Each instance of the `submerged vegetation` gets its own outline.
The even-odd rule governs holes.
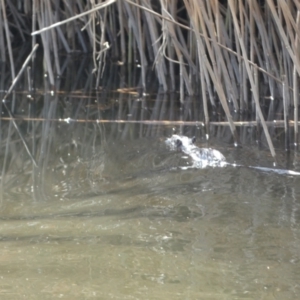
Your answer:
[[[176,91],[179,74],[180,82],[180,99],[183,103],[186,96],[199,95],[204,114],[206,127],[210,124],[209,109],[220,103],[226,115],[234,140],[239,141],[233,116],[234,112],[243,112],[254,111],[254,121],[258,128],[262,128],[273,157],[275,152],[267,125],[275,120],[284,124],[287,150],[291,142],[290,126],[294,128],[293,144],[298,145],[298,118],[300,59],[299,41],[300,31],[300,5],[298,0],[281,1],[265,0],[228,1],[182,0],[171,1],[161,0],[109,0],[103,1],[69,0],[0,0],[0,60],[10,62],[12,80],[16,78],[14,61],[20,44],[26,42],[31,36],[32,48],[38,43],[42,46],[44,61],[44,72],[48,74],[50,86],[55,86],[55,77],[61,75],[63,68],[58,57],[62,53],[92,53],[97,88],[108,60],[120,64],[139,64],[141,68],[141,88],[147,92],[146,70],[149,65],[154,67],[158,81],[164,92]]]

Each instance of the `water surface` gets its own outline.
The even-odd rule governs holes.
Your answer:
[[[4,175],[0,216],[0,291],[1,299],[241,299],[298,299],[300,292],[300,225],[300,177],[259,171],[245,167],[232,167],[183,170],[179,167],[191,165],[191,161],[182,153],[170,151],[163,141],[174,132],[173,128],[162,128],[153,135],[147,135],[149,128],[132,127],[131,137],[122,138],[122,134],[112,134],[112,127],[102,128],[90,143],[83,142],[82,132],[90,131],[86,124],[64,125],[55,124],[51,142],[44,150],[48,154],[38,161],[38,167],[34,167],[25,150],[17,143],[19,151],[11,155],[10,163]],[[258,150],[254,147],[233,148],[231,143],[222,142],[212,139],[209,145],[223,152],[228,161],[248,165],[273,166],[267,150]],[[288,166],[280,150],[278,156],[282,167]],[[198,132],[198,146],[206,146],[204,139]],[[297,164],[297,158],[293,158],[294,168]]]

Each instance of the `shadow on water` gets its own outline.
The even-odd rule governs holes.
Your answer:
[[[60,297],[78,299],[297,299],[299,292],[300,214],[299,177],[260,171],[246,167],[254,165],[273,168],[273,163],[262,137],[260,148],[256,144],[257,132],[253,127],[239,127],[241,147],[234,147],[229,127],[210,125],[210,140],[206,139],[207,130],[202,125],[203,117],[198,99],[188,98],[184,106],[176,102],[178,95],[151,92],[147,95],[140,95],[138,69],[125,71],[115,67],[103,76],[104,83],[97,91],[93,89],[94,77],[80,77],[91,72],[68,71],[72,78],[59,78],[57,90],[52,93],[45,78],[36,74],[36,92],[17,92],[12,95],[17,103],[14,113],[20,130],[36,162],[35,167],[11,121],[3,115],[1,122],[1,193],[0,234],[1,298],[14,299],[23,294],[32,299]],[[175,132],[197,137],[197,146],[215,148],[222,152],[228,162],[241,164],[245,167],[234,167],[195,169],[181,169],[192,165],[190,158],[181,152],[168,150],[164,140]],[[280,128],[274,128],[273,133],[277,140],[277,167],[299,170],[299,160],[296,152],[286,155],[281,146]],[[224,116],[216,109],[212,117],[216,121],[224,121]],[[175,123],[154,123],[158,121],[169,120]],[[78,68],[83,70],[89,66],[79,64]],[[192,123],[175,124],[179,120]],[[154,80],[150,72],[148,81]]]

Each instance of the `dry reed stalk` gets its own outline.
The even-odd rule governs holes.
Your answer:
[[[206,91],[206,87],[204,77],[204,68],[203,64],[200,64],[200,79],[202,94],[202,100],[204,112],[205,119],[206,131],[208,135],[209,133],[209,115],[207,102]]]
[[[98,73],[96,81],[96,90],[99,86],[100,82],[100,77],[101,79],[105,68],[106,60],[106,56],[107,50],[111,48],[105,40],[105,31],[107,20],[107,8],[108,7],[104,8],[104,17],[100,16],[100,26],[101,34],[99,42],[99,49],[98,53],[95,47],[93,53],[94,57],[97,53],[97,56],[93,58],[95,62],[98,61],[98,66],[97,71]]]
[[[165,91],[171,90],[172,92],[176,91],[176,83],[175,74],[176,74],[175,70],[174,55],[175,55],[173,46],[169,44],[167,44],[168,56],[171,59],[168,59],[169,71],[168,73],[167,70],[166,63],[165,61],[159,52],[157,50],[157,55],[159,56],[160,62],[155,64],[155,68],[157,69],[158,78],[159,78],[160,85],[162,85]],[[171,78],[171,88],[169,88],[166,77],[167,73]]]
[[[298,145],[298,115],[299,95],[299,83],[298,83],[300,76],[298,75],[297,74],[295,66],[293,68],[293,90],[294,110],[294,119],[295,123],[294,130],[294,145]],[[300,35],[297,33],[295,36],[295,47],[294,47],[297,53],[299,53],[300,47]],[[298,9],[296,21],[297,28],[300,29],[300,9]]]
[[[10,129],[12,123],[21,139],[24,146],[26,150],[34,165],[35,166],[37,166],[36,162],[19,128],[19,127],[15,121],[13,114],[9,108],[6,104],[6,99],[10,94],[15,86],[20,77],[27,66],[30,60],[37,49],[38,48],[38,44],[36,44],[29,55],[26,59],[17,75],[14,79],[11,86],[2,100],[2,103],[6,109],[9,115],[11,121],[10,125]],[[5,152],[5,156],[6,158],[9,143],[7,143],[7,147]],[[5,169],[5,166],[6,162],[4,162],[4,164],[3,168]],[[16,99],[13,99],[12,103],[14,103]]]
[[[264,130],[265,135],[272,155],[274,157],[276,156],[272,141],[270,136],[260,107],[259,98],[257,92],[255,88],[255,85],[253,77],[251,73],[250,66],[248,62],[247,54],[244,42],[241,36],[240,28],[238,22],[235,11],[235,6],[233,0],[229,0],[229,6],[231,10],[232,13],[234,26],[238,36],[239,42],[242,52],[244,58],[244,62],[247,70],[248,76],[251,86],[255,102],[257,111]],[[241,1],[239,4],[242,5]]]
[[[28,92],[31,97],[30,93],[31,94],[33,90],[32,84],[31,71],[31,67],[27,67],[26,72],[27,70],[27,76]]]
[[[174,28],[174,23],[166,22],[163,18],[163,43],[161,48],[163,52],[165,52],[166,44],[168,43],[172,44],[175,51],[177,57],[177,61],[173,61],[180,64],[179,60],[181,55],[185,58],[189,59],[187,53],[180,43],[178,39],[177,40],[176,28]],[[191,85],[185,65],[186,64],[181,64],[182,79],[184,80],[184,83],[187,91],[189,95],[193,95],[194,92]],[[161,1],[162,16],[165,18],[169,17],[171,20],[172,16],[168,13],[168,7],[164,5],[163,1]]]
[[[11,26],[12,26],[19,30],[18,31],[19,39],[21,36],[22,42],[26,43],[28,37],[24,36],[30,34],[30,30],[28,30],[28,28],[27,23],[23,17],[23,15],[18,13],[18,8],[13,5],[13,1],[7,1],[8,8],[13,19],[13,22],[11,22]]]
[[[118,0],[117,3],[118,9],[119,15],[118,13],[119,18],[120,30],[120,37],[121,43],[120,41],[121,47],[121,62],[124,63],[126,62],[126,46],[125,39],[124,22],[124,16],[122,12],[122,0]]]
[[[188,56],[188,52],[186,48],[183,48],[183,47],[180,41],[178,40],[177,35],[178,33],[175,27],[174,28],[174,23],[178,23],[176,21],[172,20],[172,17],[169,12],[168,9],[167,3],[165,3],[161,0],[161,7],[163,20],[162,21],[162,37],[163,41],[161,47],[160,46],[160,51],[165,54],[166,45],[167,43],[171,43],[172,44],[175,51],[177,57],[177,61],[173,60],[174,62],[179,63],[179,59],[181,55],[191,63],[193,64]],[[186,64],[182,65],[182,74],[186,88],[187,91],[189,95],[193,95],[194,93],[190,82],[188,77],[188,73],[186,69]],[[166,22],[165,19],[169,19],[168,18],[173,21],[171,22]],[[179,34],[179,38],[182,42],[182,39],[180,35]]]
[[[9,30],[7,17],[6,13],[6,9],[4,0],[1,0],[2,12],[3,18],[3,22],[6,38],[7,45],[9,56],[11,72],[12,80],[16,79],[15,78],[14,62],[12,50],[10,36],[10,32]]]
[[[266,22],[267,26],[264,26],[264,24],[260,24],[261,20],[262,21],[259,17],[261,16],[257,13],[257,3],[255,0],[254,4],[255,4],[253,11],[255,19],[260,21],[257,21],[258,31],[260,34],[262,41],[264,56],[266,60],[266,61],[265,65],[268,72],[272,69],[272,64],[271,60],[273,59],[273,54],[268,55],[270,47],[270,42],[271,34],[268,35],[266,34],[267,30],[270,32],[271,22],[269,9],[266,9]],[[275,95],[275,82],[273,78],[267,75],[270,94],[270,101],[271,99],[269,110],[269,116],[271,116],[270,112],[273,111]],[[268,29],[265,28],[267,27]],[[272,116],[273,118],[273,113]]]
[[[148,25],[151,43],[154,57],[155,57],[155,61],[154,65],[157,71],[157,76],[159,80],[160,86],[161,84],[166,92],[168,89],[167,81],[165,76],[166,72],[166,68],[164,59],[163,58],[164,53],[161,53],[159,45],[161,45],[159,35],[157,31],[157,28],[153,14],[152,14],[145,10],[144,13]],[[151,11],[151,7],[146,3],[145,4],[146,8]],[[174,88],[175,86],[175,80],[173,77],[172,82],[174,79]],[[173,75],[171,72],[171,76],[174,76],[174,69],[173,71]],[[168,44],[168,47],[171,48],[171,44]],[[169,63],[172,65],[173,67],[173,63]]]
[[[279,1],[278,3],[284,16],[286,24],[287,27],[288,25],[288,29],[287,32],[290,37],[290,40],[293,41],[294,39],[294,32],[295,30],[295,35],[300,35],[300,30],[297,25],[291,13],[292,9],[292,2],[287,3],[283,1]],[[291,45],[293,50],[295,50],[295,45],[292,43]]]
[[[259,144],[261,140],[261,122],[259,116],[258,110],[256,106],[255,105],[255,101],[253,98],[253,109],[255,109],[255,118],[257,123],[256,130],[256,136],[257,136],[256,140]],[[254,66],[253,71],[253,76],[255,84],[256,94],[259,95],[259,79],[257,67],[256,69]],[[255,93],[252,93],[252,97],[253,95]]]
[[[76,21],[74,24],[75,24],[75,30],[84,53],[86,53],[89,51],[89,47],[86,44],[85,38],[83,36],[83,32],[85,32],[89,35],[90,39],[90,41],[94,37],[90,29],[89,22],[90,22],[88,17],[86,16],[82,16],[84,17],[80,18],[81,22],[84,24],[83,28],[79,28],[79,23],[78,25]],[[79,11],[83,11],[85,10],[82,5],[82,1],[78,0],[77,1],[69,10],[71,16],[77,13],[75,9],[77,3],[77,5]],[[68,47],[67,41],[63,38],[64,36],[61,37],[61,33],[60,35],[63,45]],[[61,27],[57,27],[57,29],[59,33],[61,32]],[[74,44],[74,39],[75,33],[73,37],[73,38],[68,39],[71,40]],[[67,53],[68,53],[72,52],[67,50],[66,49]],[[87,28],[86,32],[85,28]]]
[[[284,120],[285,138],[285,148],[288,152],[290,150],[289,133],[289,125],[288,127],[289,119],[289,108],[290,104],[289,93],[287,86],[287,76],[284,76],[283,81],[283,106],[284,110],[283,112],[284,116]]]
[[[274,33],[274,28],[272,24],[271,14],[267,6],[266,13],[267,17],[265,23],[261,14],[261,11],[256,0],[251,1],[252,8],[252,12],[255,20],[256,21],[257,31],[261,39],[262,47],[265,63],[266,69],[269,75],[267,76],[271,95],[271,100],[275,100],[275,84],[274,80],[279,83],[277,86],[278,89],[281,90],[281,82],[278,81],[279,77],[279,73],[276,62],[277,61],[274,55],[272,50],[273,46],[272,43],[276,40],[275,36],[272,40],[272,36]],[[274,44],[275,48],[278,49],[277,44]],[[274,73],[274,76],[270,75]],[[264,25],[267,24],[267,27]],[[259,53],[259,51],[256,52]]]
[[[205,40],[205,44],[211,60],[214,71],[217,75],[223,84],[222,76],[221,63],[219,59],[217,59],[218,55],[217,50],[215,46],[216,42],[216,32],[215,23],[212,17],[211,13],[211,9],[210,2],[200,0],[199,3],[200,14],[198,14],[200,22],[201,29]]]
[[[3,31],[4,27],[3,19],[4,18],[0,17],[0,58],[2,62],[5,62],[6,60],[6,51],[5,44],[4,29]],[[0,9],[0,16],[2,16],[3,15],[2,10],[2,4],[1,2]]]
[[[114,59],[120,57],[120,53],[117,41],[118,34],[116,10],[114,6],[107,6],[109,7],[105,8],[105,13],[104,11],[105,17],[103,18],[105,26],[101,26],[101,32],[107,33],[110,38],[110,41],[112,46],[111,48],[112,56]]]
[[[141,66],[142,80],[142,86],[145,91],[146,88],[146,66],[148,65],[145,52],[145,48],[144,46],[145,44],[143,31],[141,21],[141,10],[137,8],[136,7],[136,12],[135,10],[137,23],[138,33],[138,42],[140,53]]]
[[[208,29],[212,40],[212,44],[214,49],[215,55],[211,56],[211,60],[214,61],[215,57],[218,57],[217,62],[219,66],[219,71],[214,73],[217,73],[215,74],[221,73],[223,78],[225,87],[227,90],[228,99],[231,99],[234,105],[235,110],[238,110],[239,108],[237,101],[237,96],[235,93],[232,83],[234,80],[234,78],[230,78],[226,64],[220,48],[215,36],[215,31],[212,25],[213,24],[215,23],[214,20],[209,19],[209,17],[207,14],[205,9],[202,9],[201,12],[203,15],[205,23],[206,21],[206,26]],[[206,2],[207,6],[210,7],[210,2]],[[222,76],[218,76],[220,81]],[[207,46],[210,43],[206,42]],[[203,5],[204,7],[204,4],[202,0]],[[205,27],[203,24],[203,28]]]
[[[216,90],[223,108],[229,122],[232,133],[234,137],[236,143],[238,142],[238,138],[236,134],[236,130],[232,120],[232,118],[226,99],[225,93],[223,88],[221,85],[221,81],[217,73],[213,72],[213,70],[205,55],[204,46],[202,42],[202,39],[200,37],[198,38],[200,43],[198,44],[200,53],[202,53],[202,55],[201,55],[204,59],[205,67],[207,70]],[[198,16],[202,13],[201,12],[197,7],[193,7]]]
[[[60,67],[58,54],[58,50],[57,39],[55,30],[51,30],[50,32],[51,34],[51,40],[53,48],[53,49],[52,53],[54,54],[54,58],[56,69],[56,73],[61,76]],[[52,12],[50,1],[51,0],[46,0],[45,6],[46,12],[48,18],[49,24],[53,24],[54,22],[54,20],[51,12]]]
[[[10,94],[14,88],[19,79],[29,62],[31,58],[32,58],[36,51],[39,46],[37,43],[33,48],[31,52],[24,62],[20,70],[17,75],[14,79],[10,87],[6,93],[2,101],[4,104],[7,98]]]
[[[203,44],[205,45],[209,55],[213,69],[214,72],[216,76],[221,82],[220,77],[220,71],[217,67],[217,63],[214,51],[213,50],[210,43],[208,34],[206,28],[211,29],[211,27],[213,26],[210,24],[206,24],[209,23],[205,8],[204,1],[200,0],[199,6],[199,10],[197,12],[198,21],[200,22],[200,28],[201,28],[205,43]],[[195,9],[198,6],[194,6]],[[212,28],[213,31],[215,29],[213,28]],[[204,20],[205,17],[205,22]]]
[[[94,1],[91,1],[92,11],[89,16],[89,17],[88,21],[87,19],[85,20],[86,22],[85,26],[83,27],[87,32],[91,41],[91,43],[93,51],[93,56],[94,68],[92,72],[95,73],[97,69],[97,63],[96,59],[97,53],[97,45],[99,44],[98,37],[96,33],[96,12],[95,5]],[[69,8],[70,12],[70,15],[72,15],[72,10],[73,9]],[[70,33],[67,34],[70,36]],[[82,18],[84,17],[86,16],[82,16]]]
[[[181,120],[177,121],[171,120],[173,118],[177,118],[177,116],[174,116],[174,109],[170,115],[170,120],[158,120],[154,119],[150,120],[129,120],[125,118],[118,118],[110,120],[102,118],[102,116],[98,119],[88,119],[86,118],[82,119],[78,118],[76,119],[72,119],[72,123],[84,123],[107,124],[124,124],[128,123],[135,124],[161,125],[186,126],[205,126],[204,122],[198,121],[187,121]],[[57,118],[29,117],[23,117],[22,120],[25,121],[31,121],[46,122],[48,121],[61,123],[65,123],[66,119]],[[257,126],[257,121],[233,121],[234,125],[237,127],[253,127]],[[284,120],[280,120],[276,121],[265,121],[266,125],[272,128],[285,128]],[[227,121],[210,121],[209,126],[216,126],[229,127],[230,123]],[[1,120],[9,121],[13,120],[17,121],[21,118],[12,117],[0,117]],[[294,121],[290,120],[288,124],[289,127],[294,127],[295,123]],[[160,98],[165,93],[158,93]],[[120,109],[120,113],[124,113],[124,111]],[[298,127],[300,123],[298,120]]]
[[[32,3],[32,26],[31,30],[33,33],[36,29],[36,18],[37,14],[36,10],[37,6],[36,1],[38,0],[33,0]],[[32,44],[31,42],[32,48],[33,48],[36,43],[36,36],[32,36]],[[35,53],[33,56],[33,62],[35,58]],[[27,4],[27,1],[26,2]]]
[[[248,2],[249,27],[250,45],[250,61],[255,62],[255,52],[254,48],[255,40],[255,28],[254,17],[253,8],[253,4],[250,0],[250,3]],[[245,7],[247,4],[246,2]]]
[[[5,149],[4,153],[4,157],[2,161],[2,168],[0,185],[1,189],[0,200],[0,204],[2,204],[3,194],[5,183],[5,173],[7,169],[7,165],[9,164],[8,157],[9,151],[9,147],[11,136],[12,126],[12,120],[9,124],[7,132],[7,137]]]
[[[277,28],[280,34],[280,36],[285,46],[285,48],[290,56],[290,57],[295,65],[296,68],[299,76],[300,76],[300,59],[298,53],[294,53],[289,42],[284,29],[277,13],[273,2],[272,0],[267,0],[267,2],[272,13],[272,15],[277,26]]]
[[[51,53],[51,43],[50,45],[51,40],[49,31],[47,32],[43,32],[41,35],[43,45],[44,49],[44,64],[45,70],[48,74],[50,83],[54,88],[55,83],[53,69],[52,70]],[[47,11],[44,5],[43,6],[44,2],[42,0],[38,9],[40,12],[40,14],[38,14],[38,22],[40,27],[42,27],[47,26],[48,22],[47,14],[46,13]]]
[[[107,0],[107,1],[100,3],[102,4],[95,5],[95,7],[80,14],[77,14],[74,16],[64,20],[50,25],[45,27],[42,27],[42,29],[35,31],[31,33],[32,36],[35,35],[39,34],[43,32],[51,29],[57,27],[75,20],[83,17],[84,16],[89,15],[112,4],[116,2],[118,0]],[[3,1],[5,0],[1,0]]]
[[[189,74],[190,80],[192,83],[192,87],[195,92],[195,94],[199,94],[200,93],[199,86],[200,80],[199,75],[199,63],[197,59],[197,43],[195,37],[195,36],[191,30],[186,33],[187,37],[187,43],[186,41],[188,52],[189,50],[189,56],[191,59],[195,64],[195,68],[194,69],[192,65],[189,65]],[[174,3],[173,6],[174,7],[172,12],[171,12],[174,16],[176,13],[175,3]]]
[[[213,13],[216,17],[216,21],[215,22],[216,26],[218,26],[216,29],[217,34],[217,38],[218,40],[214,43],[217,48],[217,44],[220,49],[220,53],[223,58],[224,55],[225,64],[229,77],[229,81],[231,86],[230,89],[232,93],[231,97],[233,98],[233,102],[235,103],[235,107],[241,109],[238,104],[237,102],[238,96],[238,80],[240,76],[239,77],[240,73],[235,75],[235,72],[237,72],[237,65],[235,57],[230,56],[228,52],[220,47],[219,45],[222,44],[226,45],[227,47],[232,48],[232,44],[227,33],[225,29],[225,25],[220,17],[221,12],[219,10],[220,8],[218,4],[218,0],[215,0],[215,5],[211,8],[213,9]]]
[[[143,39],[141,35],[142,33],[141,26],[140,22],[138,22],[138,26],[134,26],[136,25],[132,22],[132,20],[136,20],[137,15],[136,14],[132,9],[130,5],[126,2],[124,2],[125,8],[128,15],[129,29],[130,27],[137,43],[138,49],[140,55],[140,59],[142,68],[141,67],[142,75],[142,85],[144,89],[146,86],[145,72],[145,68],[147,65],[146,54],[145,56],[143,44]]]
[[[249,39],[251,39],[249,27],[249,22],[247,19],[247,14],[243,4],[238,2],[237,3],[238,7],[239,17],[241,24],[241,29],[240,31],[243,35],[243,39],[245,47],[245,49],[250,49],[249,42],[250,44]],[[244,65],[243,72],[244,81],[243,90],[244,96],[248,106],[249,109],[250,105],[250,101],[252,101],[252,108],[254,108],[253,97],[249,97],[248,93],[249,89],[249,84],[248,86],[249,81],[246,67],[243,62],[242,64]],[[243,55],[242,53],[243,61],[245,58],[244,53]],[[254,69],[252,64],[250,69]],[[248,2],[245,2],[245,6],[246,6]],[[238,45],[239,43],[239,38],[237,41]],[[254,113],[257,114],[257,111]],[[234,25],[233,23],[233,27],[234,29]],[[254,63],[250,59],[251,62]],[[253,42],[253,37],[252,40]],[[248,57],[248,52],[247,55]]]
[[[244,103],[246,103],[246,109],[249,109],[249,102],[248,89],[249,89],[248,85],[247,70],[245,64],[243,63],[244,59],[245,59],[241,48],[239,44],[239,39],[238,34],[235,30],[234,32],[235,32],[236,43],[238,48],[240,52],[240,56],[241,60],[239,63],[241,63],[243,67],[242,68],[242,72],[243,84],[242,86]],[[238,9],[239,16],[241,29],[241,33],[245,33],[246,31],[245,21],[244,16],[241,5],[238,6],[239,10]],[[247,40],[249,39],[245,40],[245,44],[249,41]],[[231,25],[234,29],[234,24],[232,24]],[[240,2],[237,2],[237,6],[238,4]],[[246,35],[245,35],[246,37],[248,36]]]
[[[257,68],[253,68],[253,77],[255,85],[254,87],[257,95],[259,95],[259,81]],[[257,122],[259,122],[259,115],[256,107],[253,104],[254,110],[255,108],[255,113]],[[255,100],[253,98],[253,103],[254,104],[255,104]],[[255,93],[252,93],[252,97],[253,95]]]
[[[201,38],[199,34],[198,35],[199,30],[198,25],[200,23],[198,19],[200,12],[196,5],[193,7],[189,5],[192,3],[188,3],[187,0],[184,0],[187,9],[191,18],[191,22],[194,29],[195,29],[195,33],[197,41],[198,53],[199,57],[199,61],[203,62],[208,72],[216,90],[222,105],[225,113],[229,122],[230,126],[235,142],[236,144],[238,140],[238,138],[235,127],[233,123],[232,119],[226,99],[224,91],[220,85],[220,81],[217,79],[216,75],[213,70],[205,54],[204,46]]]
[[[193,61],[191,55],[190,57],[190,52],[187,46],[186,39],[181,29],[177,26],[175,27],[174,28],[175,32],[178,37],[178,45],[181,52],[185,58],[187,62],[187,64],[191,70],[196,71],[196,67],[194,62]],[[169,6],[170,8],[170,5]]]
[[[183,72],[183,60],[182,56],[179,57],[180,71],[180,101],[182,105],[184,102],[184,89]]]

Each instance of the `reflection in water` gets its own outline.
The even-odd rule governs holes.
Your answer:
[[[2,196],[0,231],[1,297],[5,299],[19,299],[21,295],[31,299],[51,298],[82,299],[296,299],[299,292],[300,215],[299,210],[299,178],[262,172],[252,169],[231,167],[182,170],[178,167],[193,163],[180,152],[170,152],[164,144],[165,136],[170,134],[169,129],[159,137],[146,138],[140,137],[124,140],[108,135],[112,127],[107,127],[100,140],[96,137],[93,143],[74,143],[74,134],[62,142],[61,127],[54,130],[56,137],[50,142],[56,145],[39,164],[40,168],[33,171],[25,151],[21,149],[15,163],[22,167],[19,173],[15,167],[7,170]],[[221,143],[213,145],[233,161],[238,160],[245,165],[254,164],[245,148],[234,154]],[[86,125],[77,124],[73,131],[78,132],[86,130]],[[260,161],[267,161],[265,156]]]
[[[300,241],[299,178],[260,171],[244,167],[207,168],[203,169],[180,168],[193,165],[189,157],[180,152],[168,150],[164,141],[174,133],[196,136],[198,147],[212,147],[221,151],[228,162],[249,166],[272,167],[273,162],[266,151],[258,151],[257,147],[233,148],[230,129],[219,126],[210,126],[210,142],[206,141],[204,128],[198,124],[174,129],[169,125],[150,126],[151,120],[178,120],[186,121],[203,120],[202,109],[196,99],[189,98],[182,107],[175,102],[176,94],[134,95],[112,92],[104,88],[91,92],[95,77],[83,78],[92,71],[81,72],[71,69],[72,82],[66,81],[64,87],[70,84],[72,92],[50,93],[45,79],[44,87],[31,95],[36,101],[28,103],[27,94],[16,95],[20,98],[14,114],[22,116],[39,116],[39,120],[16,121],[37,164],[35,168],[10,120],[1,120],[0,160],[2,167],[0,225],[0,299],[111,299],[297,299],[299,294],[300,269],[299,265]],[[103,80],[122,87],[138,87],[137,69],[128,71],[128,75],[120,70],[122,80],[117,80],[115,69],[104,74]],[[277,150],[278,168],[299,169],[299,158],[295,155],[292,163]],[[241,143],[248,145],[255,141],[253,128],[239,128]],[[114,120],[150,120],[147,124],[116,123],[106,124],[101,121]],[[216,113],[210,120],[223,121],[223,116]],[[64,81],[61,77],[57,84],[57,92]],[[130,84],[124,83],[125,76],[131,79]],[[85,70],[85,65],[78,64],[81,70]],[[77,64],[72,63],[71,68],[77,68]],[[73,120],[89,120],[81,123]],[[274,135],[278,133],[274,127]]]

